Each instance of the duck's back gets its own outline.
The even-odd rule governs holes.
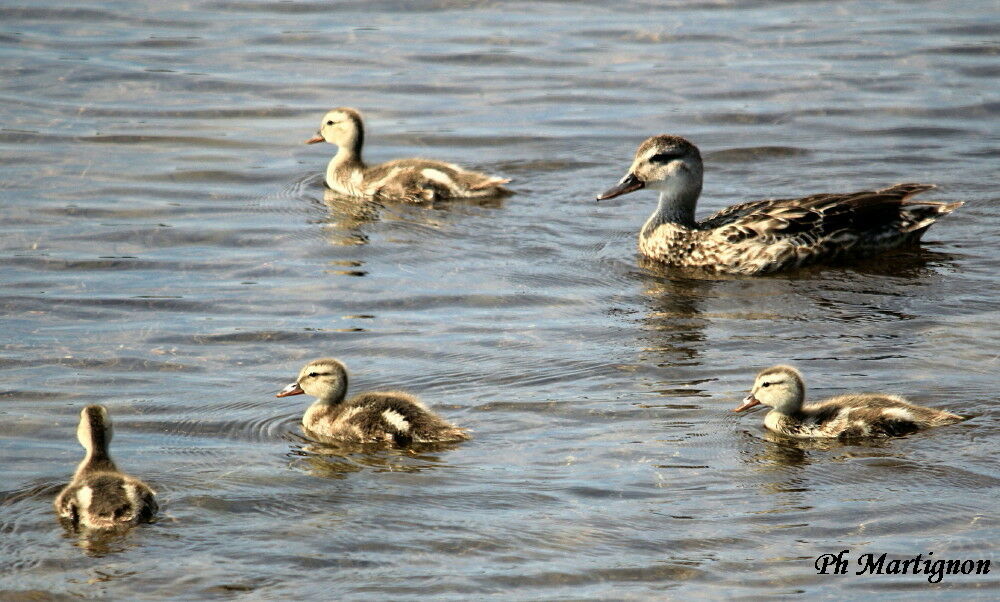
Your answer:
[[[122,525],[130,525],[151,520],[158,509],[153,490],[137,479],[121,473],[111,472],[94,472],[81,475],[63,489],[55,501],[56,510],[60,517],[67,519],[76,527],[81,526],[91,528],[104,529]]]
[[[917,241],[933,222],[962,204],[909,201],[909,197],[934,187],[922,184],[900,184],[886,189],[842,194],[819,194],[796,199],[780,199],[749,202],[727,208],[698,223],[695,235],[700,235],[700,245],[720,267],[732,266],[729,271],[757,273],[793,268],[811,263],[872,255],[900,245]]]
[[[306,428],[324,436],[365,443],[384,442],[400,445],[467,440],[469,436],[466,431],[440,418],[413,396],[402,392],[370,392],[360,394],[340,404],[334,415],[308,414],[304,422]]]
[[[907,434],[926,428],[956,423],[964,418],[949,412],[915,405],[898,396],[882,394],[851,394],[836,397],[803,407],[803,424],[805,428],[817,430],[819,436],[848,438],[876,436],[895,436]]]
[[[453,198],[499,195],[509,193],[502,185],[510,180],[462,168],[454,164],[441,161],[415,158],[393,160],[366,168],[364,174],[365,187],[371,196],[378,198],[401,199],[419,202]]]

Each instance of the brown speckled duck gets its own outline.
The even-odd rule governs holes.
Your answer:
[[[874,191],[864,191],[842,194],[817,194],[801,198],[754,201],[728,207],[701,221],[695,221],[695,208],[702,189],[703,165],[698,148],[684,138],[668,135],[650,137],[640,145],[627,175],[614,187],[599,196],[598,200],[610,199],[642,188],[656,189],[660,194],[658,207],[642,228],[639,237],[639,248],[642,255],[676,266],[706,268],[722,272],[752,275],[791,269],[810,264],[870,256],[909,243],[915,243],[937,219],[952,212],[964,203],[925,202],[912,200],[912,196],[931,189],[932,185],[908,183]]]
[[[358,198],[382,200],[401,200],[409,202],[429,202],[445,199],[487,197],[509,194],[509,190],[502,186],[510,180],[464,169],[456,165],[440,161],[417,158],[401,159],[370,166],[362,160],[364,129],[361,115],[356,109],[341,107],[327,112],[315,137],[307,140],[307,144],[327,142],[338,146],[338,151],[328,164],[325,180],[327,186],[337,193]]]
[[[319,436],[357,443],[388,443],[403,447],[413,443],[442,443],[464,441],[470,438],[466,430],[456,426],[439,417],[412,395],[400,391],[362,393],[347,399],[348,377],[346,367],[337,359],[325,358],[312,361],[302,368],[296,381],[285,387],[276,397],[282,397],[306,393],[318,399],[304,413],[302,424],[305,430]]]
[[[763,370],[757,375],[751,392],[733,412],[741,412],[762,404],[773,408],[765,417],[765,426],[775,432],[797,438],[849,438],[904,435],[926,428],[951,424],[964,420],[961,416],[946,411],[914,405],[899,396],[877,393],[846,394],[804,406],[805,388],[801,374],[791,366],[779,365]]]
[[[93,529],[111,529],[150,521],[158,510],[154,491],[142,481],[119,471],[109,455],[109,445],[113,435],[113,427],[106,408],[99,405],[89,405],[82,410],[77,435],[79,441],[86,451],[85,459],[79,464],[71,482],[59,494],[53,503],[58,515],[71,523],[74,528]]]

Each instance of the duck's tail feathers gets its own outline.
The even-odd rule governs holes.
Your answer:
[[[903,231],[908,232],[918,232],[927,228],[934,223],[940,218],[951,213],[956,209],[964,204],[964,201],[948,202],[914,201],[904,201],[902,205],[911,207],[909,212],[914,218],[912,222],[905,227]]]
[[[480,181],[475,183],[470,186],[470,190],[484,190],[496,187],[499,187],[510,182],[510,178],[504,178],[492,176],[488,176]]]

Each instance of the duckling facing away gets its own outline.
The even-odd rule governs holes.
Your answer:
[[[448,422],[436,415],[414,396],[400,391],[362,393],[345,400],[348,384],[348,375],[345,365],[335,359],[325,358],[311,361],[300,372],[297,380],[284,388],[275,396],[282,397],[306,393],[318,399],[304,413],[302,423],[304,428],[317,435],[357,443],[388,443],[403,446],[413,443],[436,443],[464,441],[470,439],[467,431]]]
[[[898,396],[878,393],[866,393],[842,395],[804,406],[805,388],[801,374],[794,367],[779,365],[763,370],[757,375],[751,392],[733,412],[741,412],[761,404],[769,406],[773,409],[765,416],[765,427],[778,433],[799,438],[848,438],[903,435],[926,428],[956,423],[966,419],[950,412],[915,405]]]
[[[870,256],[902,245],[916,242],[937,219],[952,212],[964,203],[925,202],[910,200],[913,195],[932,189],[932,185],[908,183],[873,191],[862,191],[843,194],[817,194],[801,198],[755,201],[728,207],[701,221],[695,221],[695,208],[702,189],[703,165],[698,148],[684,138],[668,135],[650,137],[640,145],[627,175],[615,186],[599,196],[598,200],[609,199],[646,187],[660,191],[659,205],[639,233],[639,251],[648,257],[675,266],[706,268],[722,272],[752,275],[796,268],[804,265]]]
[[[369,167],[362,159],[364,129],[361,115],[356,109],[341,107],[327,112],[316,136],[306,141],[307,145],[326,141],[338,146],[338,151],[328,164],[325,180],[328,187],[340,194],[367,199],[403,200],[410,202],[428,202],[445,199],[486,197],[510,194],[509,190],[502,186],[511,180],[464,169],[456,165],[440,161],[416,158],[394,160]]]
[[[113,434],[113,427],[106,408],[99,405],[90,405],[81,410],[81,417],[77,432],[77,438],[86,451],[86,456],[78,466],[72,480],[59,494],[53,503],[59,516],[71,522],[74,528],[109,529],[150,521],[158,510],[154,491],[142,481],[119,471],[109,455],[109,447]]]

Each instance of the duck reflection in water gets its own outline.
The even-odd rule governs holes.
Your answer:
[[[863,450],[881,450],[890,448],[890,440],[883,438],[872,438],[847,441],[836,439],[803,439],[786,436],[766,430],[759,432],[742,431],[744,444],[742,455],[748,464],[767,466],[800,467],[808,466],[817,460],[825,461],[830,459],[830,453],[841,451],[846,455],[864,455]]]
[[[418,231],[422,230],[441,231],[451,222],[462,217],[481,213],[481,209],[493,210],[503,208],[504,197],[469,198],[465,199],[444,199],[420,205],[387,204],[377,200],[365,200],[347,196],[325,187],[321,207],[327,215],[315,221],[322,224],[323,231],[330,244],[336,246],[364,245],[370,242],[370,231],[380,224],[400,224],[405,229]]]
[[[351,474],[370,470],[374,472],[399,472],[412,473],[449,467],[448,463],[439,454],[456,449],[459,442],[412,444],[405,448],[387,448],[384,444],[347,442],[340,440],[316,437],[323,440],[316,440],[295,434],[290,434],[296,442],[289,454],[292,458],[292,466],[303,470],[314,476],[325,478],[343,479]]]
[[[644,270],[641,275],[644,285],[643,294],[649,309],[643,323],[649,343],[647,350],[666,356],[663,360],[675,365],[696,362],[706,341],[705,329],[709,326],[709,319],[703,316],[702,304],[715,285],[713,280],[690,278],[676,274],[676,269],[668,268],[661,263],[645,258],[640,258],[639,263]]]

